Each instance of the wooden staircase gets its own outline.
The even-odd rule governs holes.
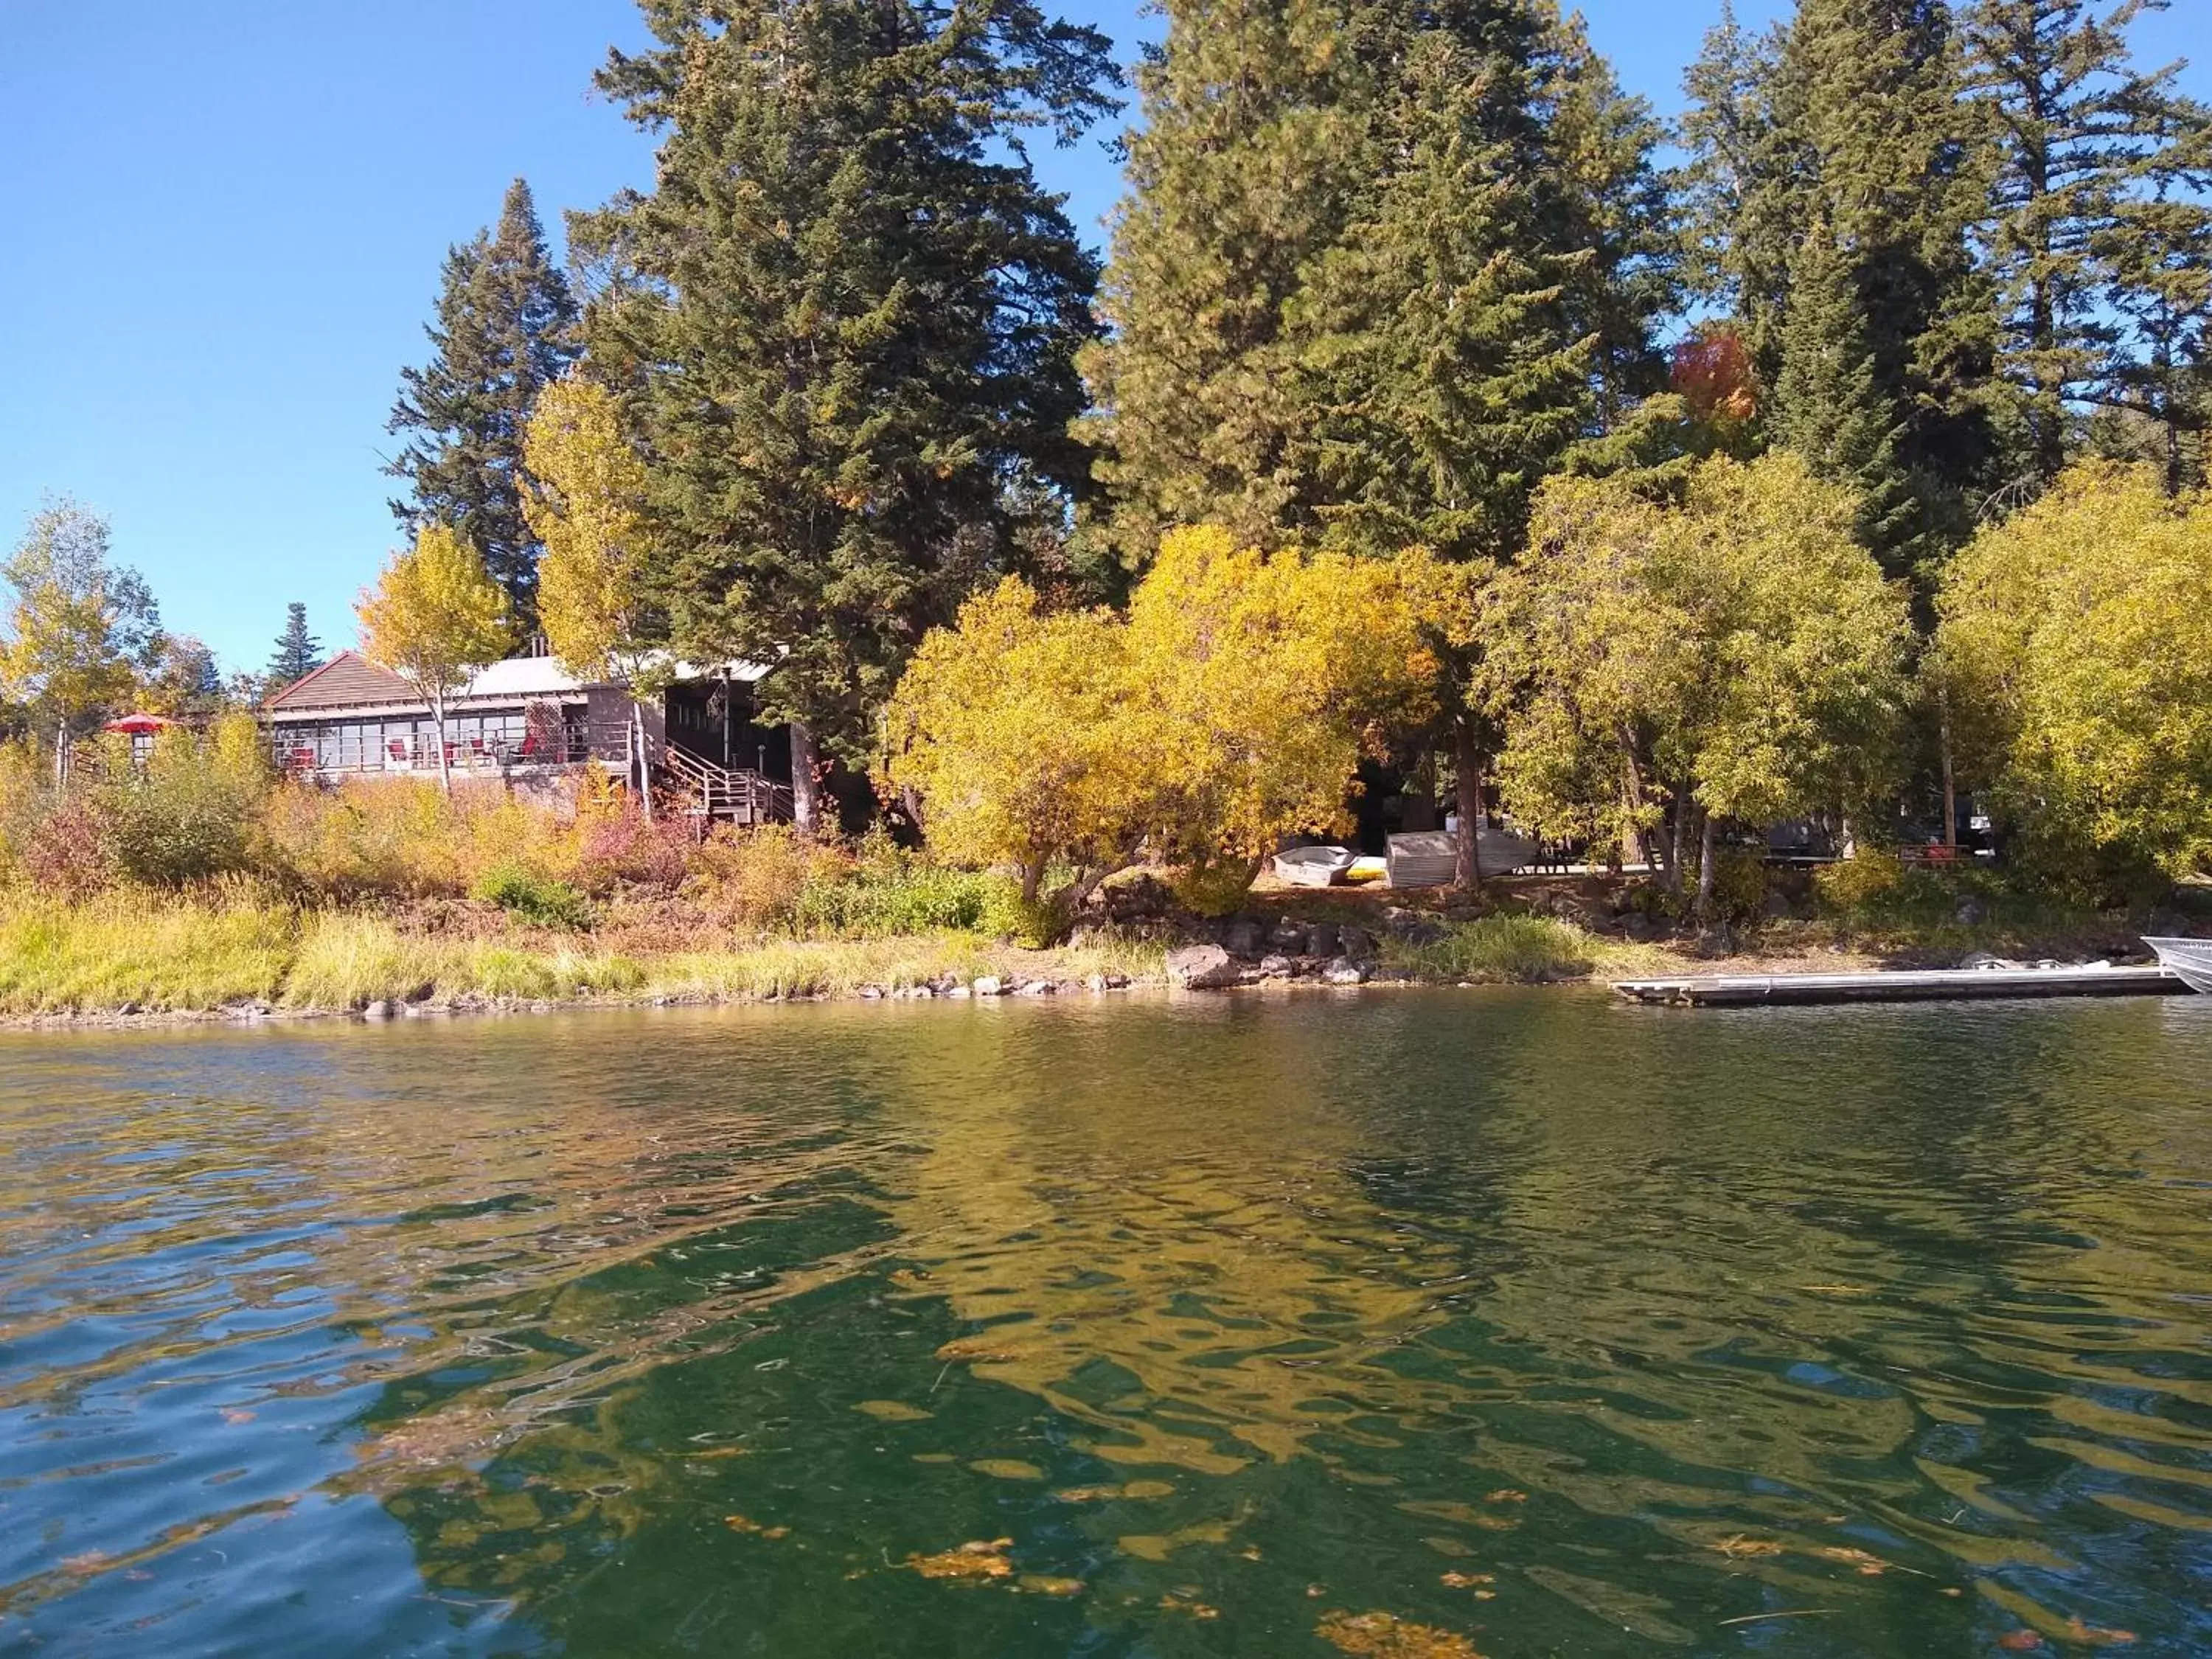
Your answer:
[[[795,816],[793,790],[756,771],[725,768],[671,744],[663,749],[660,768],[672,790],[684,798],[688,812],[702,819],[750,825],[789,821]]]

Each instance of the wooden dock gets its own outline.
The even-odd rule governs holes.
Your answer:
[[[1614,990],[1631,1001],[1647,1005],[1710,1007],[2168,994],[2189,994],[2185,983],[2164,968],[2094,966],[2056,969],[2008,969],[1685,977],[1617,982]]]

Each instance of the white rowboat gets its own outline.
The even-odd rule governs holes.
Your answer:
[[[1343,880],[1356,860],[1351,849],[1336,846],[1310,846],[1286,850],[1275,855],[1273,865],[1279,878],[1293,885],[1307,887],[1326,887]]]
[[[2142,941],[2156,953],[2161,965],[2197,993],[2212,995],[2212,940],[2148,938]]]

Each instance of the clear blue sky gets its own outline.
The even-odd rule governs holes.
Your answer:
[[[419,361],[442,253],[493,217],[507,180],[526,175],[548,221],[650,177],[648,143],[588,88],[608,45],[642,39],[630,0],[0,0],[0,543],[11,544],[45,492],[70,493],[110,514],[118,556],[152,580],[169,627],[204,637],[229,668],[261,665],[289,599],[303,599],[327,649],[352,642],[351,600],[394,544],[383,428],[401,365]],[[1630,87],[1673,112],[1681,74],[1720,0],[1587,0],[1591,32]],[[1119,188],[1112,162],[1095,141],[1042,162],[1093,231]],[[2185,0],[2140,28],[2144,58],[2167,62],[2203,32],[2185,16],[2207,0]],[[1091,0],[1073,6],[1129,50],[1144,29],[1134,0]],[[1773,16],[1781,0],[1738,0],[1747,23]],[[2189,77],[2200,94],[2212,91],[2202,64]]]

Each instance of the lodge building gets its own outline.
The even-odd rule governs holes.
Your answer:
[[[756,688],[765,671],[743,664],[708,671],[687,670],[663,692],[637,698],[623,685],[579,681],[548,655],[513,658],[485,667],[447,699],[443,742],[447,765],[456,778],[478,777],[529,786],[591,766],[624,775],[634,766],[636,714],[641,714],[646,761],[657,786],[705,816],[757,823],[791,817],[791,746],[789,728],[756,720]],[[352,777],[438,777],[440,737],[428,702],[401,677],[349,650],[269,697],[262,714],[276,763],[294,776],[328,783]]]

